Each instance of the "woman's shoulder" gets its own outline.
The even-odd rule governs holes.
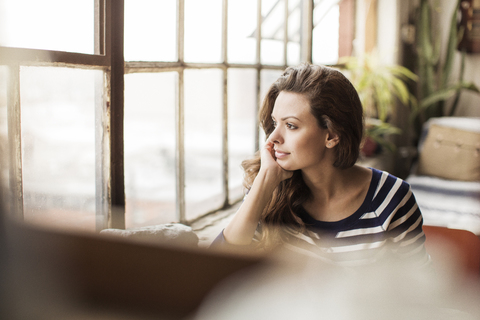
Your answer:
[[[403,199],[407,195],[411,193],[411,187],[407,182],[400,178],[392,174],[387,171],[381,170],[374,168],[370,168],[372,171],[372,186],[376,189],[374,194],[374,198],[379,199],[383,199],[387,198],[391,200],[398,199]]]
[[[369,168],[372,172],[372,179],[377,180],[379,183],[384,184],[385,182],[389,182],[391,184],[400,184],[404,186],[408,186],[408,183],[404,180],[387,171],[369,167]]]

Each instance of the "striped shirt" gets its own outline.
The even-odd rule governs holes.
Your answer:
[[[408,183],[386,172],[372,168],[372,177],[367,194],[361,206],[350,216],[339,221],[329,222],[315,220],[302,208],[296,213],[306,225],[306,230],[301,233],[288,227],[284,228],[290,237],[290,241],[284,244],[285,248],[300,253],[306,254],[337,265],[348,266],[364,265],[376,262],[386,258],[407,260],[414,261],[420,265],[429,263],[429,257],[424,248],[425,236],[422,229],[423,219],[413,194]],[[260,225],[255,235],[254,242],[261,238],[261,228]],[[214,242],[225,242],[223,232]]]

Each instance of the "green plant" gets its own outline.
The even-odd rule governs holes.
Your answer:
[[[440,61],[441,43],[438,33],[434,34],[436,29],[432,24],[432,7],[428,0],[420,0],[420,4],[416,11],[416,40],[415,44],[416,64],[417,74],[419,79],[417,90],[417,99],[419,102],[419,106],[412,114],[412,118],[417,134],[419,133],[424,122],[433,117],[439,117],[449,115],[453,115],[457,107],[460,94],[462,90],[468,90],[479,93],[478,87],[473,83],[463,81],[463,75],[465,60],[465,51],[462,52],[460,73],[457,81],[452,80],[452,72],[456,50],[464,30],[457,30],[457,16],[461,0],[458,0],[450,21],[448,43],[447,42],[444,61]],[[446,113],[447,100],[455,96],[453,103],[448,114]]]
[[[405,81],[411,80],[416,81],[418,76],[406,68],[398,65],[389,65],[381,64],[375,53],[372,54],[367,54],[362,57],[344,57],[339,60],[340,65],[344,67],[347,71],[347,75],[358,92],[364,108],[365,116],[371,118],[376,118],[386,123],[392,112],[397,99],[405,105],[416,106],[416,99],[409,91]]]
[[[376,142],[389,150],[394,150],[394,145],[386,138],[390,135],[395,134],[399,134],[401,130],[391,125],[389,121],[397,101],[410,108],[415,109],[417,105],[416,98],[410,92],[407,85],[407,81],[417,81],[417,76],[406,68],[398,65],[389,65],[381,64],[375,53],[371,54],[367,54],[361,57],[344,57],[339,60],[339,66],[346,71],[346,75],[355,87],[359,94],[360,99],[362,103],[366,120],[366,137],[372,139]]]

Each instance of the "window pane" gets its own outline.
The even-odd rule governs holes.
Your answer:
[[[279,65],[284,65],[284,45],[283,41],[284,37],[284,33],[285,5],[283,0],[266,0],[262,2],[262,14],[263,18],[262,29],[261,58],[262,64]]]
[[[228,74],[228,139],[229,161],[229,189],[230,203],[233,203],[243,195],[243,170],[241,166],[242,161],[253,156],[255,150],[256,96],[256,70],[252,69],[229,69]]]
[[[205,0],[201,1],[195,0],[185,0],[185,61],[194,62],[221,62],[222,24],[222,0]]]
[[[130,228],[171,222],[176,220],[175,213],[176,188],[175,177],[175,146],[176,142],[175,133],[175,116],[177,73],[149,73],[145,74],[129,74],[125,76],[125,132],[124,136],[125,156],[126,227]]]
[[[217,69],[209,70],[186,70],[184,79],[185,89],[185,139],[186,215],[187,220],[193,219],[211,210],[219,208],[223,204],[222,183],[222,71]]]
[[[263,69],[261,72],[260,94],[261,101],[263,101],[263,99],[271,85],[280,77],[283,72],[283,70],[274,70]]]
[[[20,47],[85,53],[94,54],[94,1],[76,0],[46,0],[42,1],[34,0],[3,0],[0,9],[0,18],[7,31],[0,35],[0,45],[5,46]]]
[[[177,11],[176,0],[125,0],[125,47],[124,52],[126,61],[177,61],[177,49]]]
[[[260,94],[260,101],[263,102],[263,100],[266,94],[272,83],[276,81],[278,78],[283,72],[282,70],[262,70],[261,73]],[[262,128],[260,128],[259,142],[259,146],[261,149],[264,145],[266,137]]]
[[[21,71],[22,133],[24,205],[25,221],[49,225],[47,226],[95,231],[95,85],[96,77],[102,77],[102,71],[61,68],[33,67],[22,67]]]
[[[7,191],[9,188],[9,170],[8,172],[9,165],[8,160],[9,162],[8,154],[9,156],[8,137],[8,131],[7,108],[7,82],[8,70],[6,66],[0,66],[0,200],[3,204],[5,208],[7,204]]]
[[[335,64],[338,60],[339,36],[339,7],[336,0],[331,0],[329,1],[323,1],[314,9],[314,20],[315,26],[312,37],[312,61],[316,64]]]
[[[242,63],[251,64],[255,63],[256,55],[257,4],[257,0],[230,0],[228,3],[228,60],[231,63]]]
[[[287,3],[289,4],[289,12],[290,12],[288,24],[288,40],[289,40],[287,48],[288,52],[287,51],[288,65],[296,65],[300,63],[301,41],[301,32],[302,28],[301,23],[301,10],[302,0],[291,0]]]

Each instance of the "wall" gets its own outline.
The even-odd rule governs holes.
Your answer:
[[[377,11],[378,9],[377,36],[377,48],[381,61],[386,64],[398,64],[400,60],[399,59],[400,49],[401,43],[399,33],[400,25],[399,20],[400,18],[398,2],[397,0],[378,1]]]
[[[401,63],[402,59],[402,41],[401,39],[402,27],[408,24],[409,14],[419,5],[419,0],[411,0],[407,2],[395,0],[383,0],[376,2],[378,15],[377,20],[377,48],[381,61],[388,64]],[[457,1],[451,0],[430,0],[435,5],[434,22],[441,37],[441,42],[442,48],[445,48],[448,40],[449,22]],[[459,116],[480,117],[480,94],[473,93],[465,90],[461,94],[459,104],[454,115]],[[480,88],[480,54],[467,54],[465,61],[465,67],[464,80],[473,82]],[[458,79],[461,61],[461,54],[457,51],[455,57],[455,61],[453,75],[454,79]],[[357,10],[361,12],[372,0],[357,0]],[[448,103],[449,108],[454,100],[450,99]],[[357,31],[363,31],[359,27],[357,23]],[[360,20],[365,17],[360,15]],[[443,54],[440,59],[445,59]],[[442,53],[446,51],[443,49]]]
[[[364,52],[369,52],[373,49],[377,50],[378,56],[381,61],[386,64],[394,64],[399,62],[400,43],[399,32],[400,25],[399,20],[400,17],[398,9],[399,7],[398,0],[356,0],[356,13],[355,40],[354,44],[355,54],[359,55]]]
[[[451,16],[456,5],[457,1],[447,0],[436,0],[431,3],[438,3],[434,22],[438,29],[437,29],[441,36],[442,43],[442,48],[445,48],[448,40],[448,35]],[[459,104],[454,115],[459,116],[480,117],[480,94],[464,91],[463,91],[460,97]],[[473,82],[480,88],[480,54],[467,54],[465,61],[465,67],[464,80]],[[458,51],[456,52],[453,76],[458,78],[461,61],[461,55]],[[418,3],[418,0],[409,1],[414,4]],[[441,56],[441,60],[446,57]],[[449,101],[451,107],[452,100]]]
[[[480,117],[480,94],[464,91],[461,95],[458,107],[455,114],[457,116],[471,116]],[[480,89],[480,53],[475,54],[466,54],[464,80],[474,82]],[[444,6],[447,12],[442,11],[440,17],[441,21],[445,21],[445,19],[450,19],[450,15],[453,11],[455,7],[455,1],[447,0],[440,0],[441,5]],[[455,67],[458,75],[460,69],[461,55],[458,51],[456,57],[456,63]],[[447,31],[442,29],[444,42],[446,42],[447,36]],[[445,27],[444,23],[439,25]]]

